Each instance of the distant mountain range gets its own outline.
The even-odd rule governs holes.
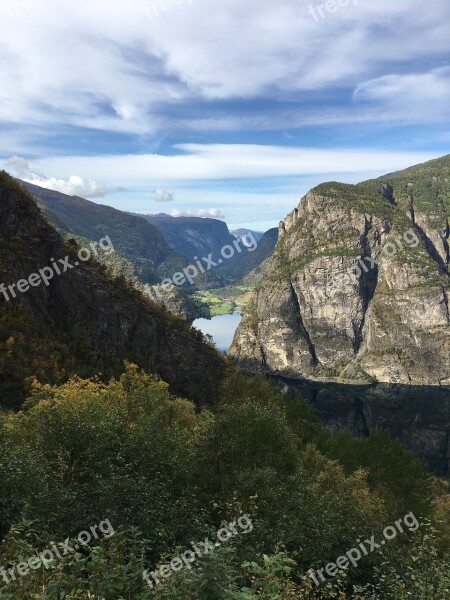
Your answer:
[[[236,230],[230,231],[231,234],[237,239],[242,240],[244,244],[249,245],[248,240],[249,234],[252,238],[258,242],[264,236],[264,232],[255,231],[250,229],[241,228]]]
[[[238,283],[261,265],[272,254],[276,244],[278,233],[276,228],[265,233],[243,228],[230,232],[225,222],[216,219],[195,217],[173,217],[163,213],[156,215],[140,215],[159,230],[171,248],[176,252],[192,260],[211,255],[215,258],[220,257],[222,249],[227,246],[233,246],[236,239],[240,240],[241,252],[235,252],[234,256],[215,271],[216,276],[220,278],[221,282],[217,287],[225,285]],[[257,241],[257,248],[251,251],[247,250],[253,246]]]
[[[240,283],[243,278],[249,278],[245,285],[250,285],[259,280],[261,264],[272,254],[277,240],[277,230],[272,230],[264,234],[247,229],[241,229],[231,233],[223,221],[209,218],[189,217],[173,217],[167,214],[143,215],[128,213],[75,196],[70,196],[25,182],[20,182],[34,197],[46,218],[65,239],[73,238],[79,243],[97,241],[106,235],[110,237],[116,251],[113,255],[99,258],[112,276],[122,276],[139,290],[147,294],[151,299],[164,305],[171,311],[190,320],[199,315],[198,306],[188,293],[197,289],[216,289]],[[221,258],[222,264],[203,274],[199,274],[191,288],[174,286],[168,291],[155,287],[167,278],[172,279],[175,273],[180,272],[196,261],[212,256],[215,263]],[[241,251],[236,251],[230,260],[225,260],[221,254],[223,248],[229,246],[234,247],[239,238]],[[254,240],[258,241],[256,249],[249,248]]]
[[[210,218],[190,217],[173,217],[167,214],[162,213],[155,215],[139,215],[159,230],[172,250],[176,253],[192,260],[209,256],[211,254],[215,257],[220,257],[222,248],[233,243],[236,239],[229,231],[226,223],[220,220]]]
[[[44,214],[60,233],[77,235],[96,241],[104,236],[109,235],[116,249],[133,263],[139,276],[144,283],[154,284],[182,269],[189,264],[185,258],[177,254],[171,249],[158,229],[143,219],[105,205],[94,203],[79,197],[67,195],[28,183],[22,182],[23,186],[30,191],[37,200]]]

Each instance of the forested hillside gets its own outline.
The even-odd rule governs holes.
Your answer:
[[[80,198],[63,194],[28,183],[21,182],[23,186],[31,192],[42,208],[44,214],[48,219],[62,234],[69,234],[81,236],[96,241],[106,235],[113,239],[117,250],[132,262],[140,278],[144,283],[155,284],[181,270],[189,264],[185,257],[178,254],[171,249],[158,229],[144,219],[140,217]]]
[[[175,317],[128,285],[124,278],[112,279],[94,257],[80,264],[77,245],[66,243],[41,215],[32,197],[3,172],[0,177],[0,266],[1,282],[8,286],[53,265],[52,261],[68,260],[68,265],[60,268],[68,271],[52,278],[48,285],[41,284],[13,297],[8,288],[0,298],[0,347],[1,351],[0,382],[3,406],[19,406],[30,388],[34,376],[44,383],[59,383],[76,374],[83,376],[100,375],[106,379],[122,371],[124,359],[132,360],[145,369],[164,378],[173,388],[200,402],[210,402],[215,382],[220,380],[224,367],[221,357],[204,341],[200,333],[192,331],[188,324],[180,318]]]

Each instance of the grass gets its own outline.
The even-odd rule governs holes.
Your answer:
[[[208,291],[201,291],[203,292],[198,292],[191,297],[197,305],[206,309],[210,316],[218,316],[233,313],[235,308],[234,302],[231,302],[219,297]]]
[[[205,315],[207,312],[209,316],[216,316],[228,314],[232,314],[237,309],[242,310],[249,302],[252,296],[253,288],[246,286],[231,286],[213,290],[197,292],[191,297],[200,309],[205,309]]]

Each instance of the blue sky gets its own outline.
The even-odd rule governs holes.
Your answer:
[[[246,226],[262,230],[276,225],[311,187],[327,179],[355,182],[450,153],[450,38],[448,34],[449,0],[434,0],[432,6],[418,0],[333,0],[326,4],[289,0],[278,3],[261,0],[107,0],[67,2],[63,0],[2,0],[0,11],[0,166],[17,176],[40,185],[134,212],[209,215],[225,219],[231,227]]]

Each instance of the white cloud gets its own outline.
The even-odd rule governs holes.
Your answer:
[[[173,217],[192,217],[211,218],[223,220],[226,218],[223,214],[220,209],[216,208],[210,208],[206,209],[201,209],[194,211],[174,209],[169,213]]]
[[[96,182],[91,180],[87,181],[78,176],[72,175],[67,180],[59,179],[53,177],[45,179],[41,178],[24,179],[30,183],[33,183],[41,187],[53,190],[69,195],[90,198],[98,198],[106,196],[106,191],[99,187]]]
[[[162,203],[166,202],[170,202],[174,200],[174,194],[170,193],[167,191],[163,189],[158,188],[154,190],[154,198],[156,202],[160,202]]]
[[[22,157],[15,155],[5,161],[4,166],[5,170],[14,176],[23,179],[30,177],[31,173],[28,161]],[[41,174],[35,174],[36,177],[41,176]]]
[[[241,179],[316,175],[346,179],[350,176],[366,177],[371,172],[374,176],[400,169],[438,157],[441,153],[425,152],[401,152],[376,150],[330,148],[326,149],[248,144],[181,144],[176,147],[178,154],[165,155],[155,154],[80,157],[76,156],[51,158],[37,162],[36,168],[68,177],[74,170],[94,179],[108,181],[108,185],[131,187],[139,185],[154,186],[159,183],[173,188],[175,182],[211,180]]]
[[[230,223],[258,227],[260,222],[274,226],[297,205],[301,196],[321,182],[335,180],[353,183],[375,177],[438,157],[440,152],[403,152],[332,148],[326,149],[277,146],[227,144],[183,144],[178,149],[179,154],[163,155],[156,154],[88,157],[72,156],[53,158],[32,162],[33,170],[59,174],[65,178],[75,171],[95,180],[108,182],[108,189],[125,188],[129,191],[120,199],[114,194],[109,195],[106,203],[118,209],[141,213],[148,213],[148,191],[157,188],[171,191],[176,197],[177,215],[225,217],[218,208],[211,210],[211,206],[221,207]]]
[[[69,176],[68,179],[58,179],[54,177],[49,177],[38,171],[32,171],[27,160],[21,157],[13,156],[4,162],[5,168],[12,175],[25,181],[39,186],[48,189],[54,190],[65,194],[90,198],[104,197],[106,194],[105,190],[98,186],[96,182],[92,180],[85,180],[79,176],[73,175]]]

